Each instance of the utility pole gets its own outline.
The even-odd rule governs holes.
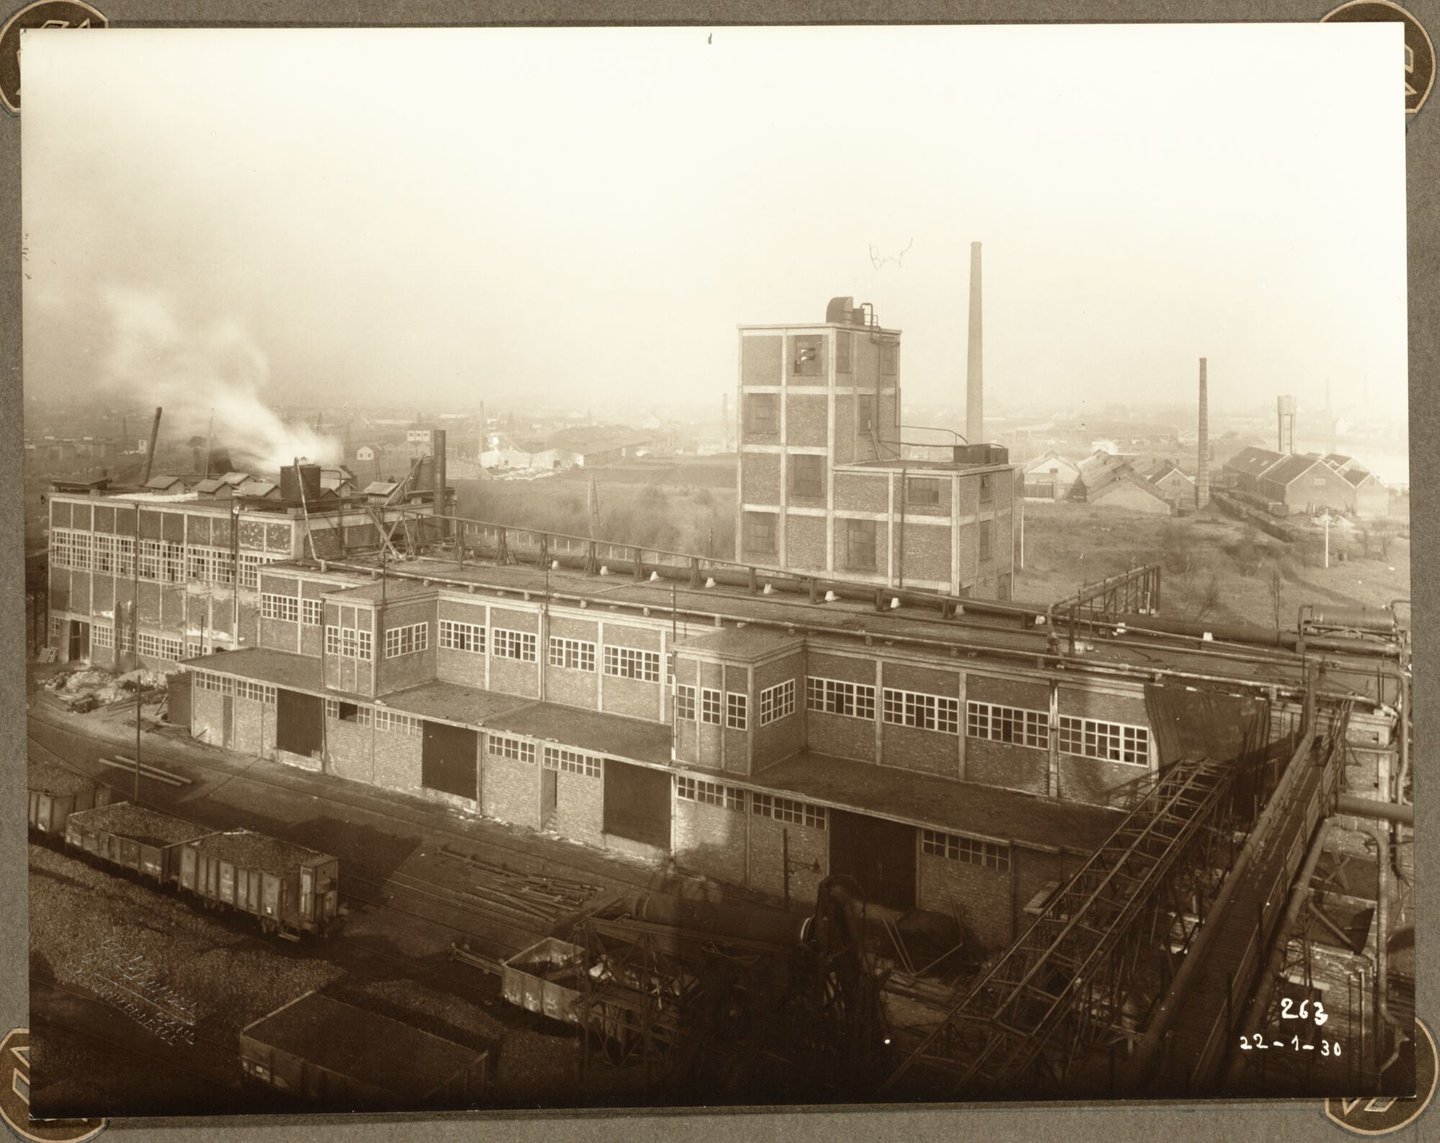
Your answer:
[[[134,803],[140,804],[141,730],[142,697],[143,691],[140,675],[140,660],[138,642],[139,611],[138,606],[140,547],[140,506],[137,500],[135,507],[134,546],[132,570],[132,621],[131,625],[132,643],[132,664],[136,674],[135,742]]]

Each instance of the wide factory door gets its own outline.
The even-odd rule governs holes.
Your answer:
[[[604,766],[604,832],[667,850],[670,846],[671,777],[667,772],[643,768],[607,759]]]
[[[441,723],[423,722],[422,755],[422,787],[476,800],[478,783],[477,772],[478,738],[476,731]]]
[[[832,874],[849,874],[861,884],[868,902],[896,910],[909,910],[916,906],[916,828],[898,823],[832,809],[829,813],[830,825],[830,870]]]
[[[289,691],[280,687],[277,691],[276,742],[278,749],[307,757],[318,754],[323,748],[323,701],[320,697]]]

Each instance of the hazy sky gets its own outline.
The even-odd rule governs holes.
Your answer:
[[[694,397],[714,406],[736,380],[736,324],[820,321],[832,294],[873,302],[883,323],[905,330],[902,379],[911,402],[955,400],[963,390],[969,242],[984,242],[987,404],[1083,411],[1114,401],[1190,401],[1199,355],[1209,356],[1212,401],[1219,411],[1289,392],[1316,408],[1330,378],[1336,403],[1403,418],[1406,394],[1402,92],[1399,25],[1310,24],[1187,27],[373,31],[124,30],[26,33],[23,62],[26,383],[31,394],[150,382],[187,397],[236,378],[275,401],[385,402],[437,408],[544,395],[582,407],[621,400],[637,409]]]

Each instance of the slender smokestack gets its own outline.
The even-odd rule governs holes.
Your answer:
[[[1196,502],[1197,510],[1206,507],[1210,497],[1208,417],[1207,359],[1201,357],[1199,364],[1198,454],[1197,459]]]
[[[982,313],[981,243],[972,241],[971,248],[969,309],[967,381],[966,437],[969,444],[983,443],[984,438],[983,393]]]

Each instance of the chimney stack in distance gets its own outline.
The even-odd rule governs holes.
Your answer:
[[[981,258],[981,242],[971,242],[967,374],[966,439],[968,444],[975,445],[984,442],[983,392],[982,299]]]
[[[1210,494],[1208,415],[1207,358],[1201,358],[1199,365],[1198,453],[1197,457],[1196,508],[1201,510],[1209,503]]]

